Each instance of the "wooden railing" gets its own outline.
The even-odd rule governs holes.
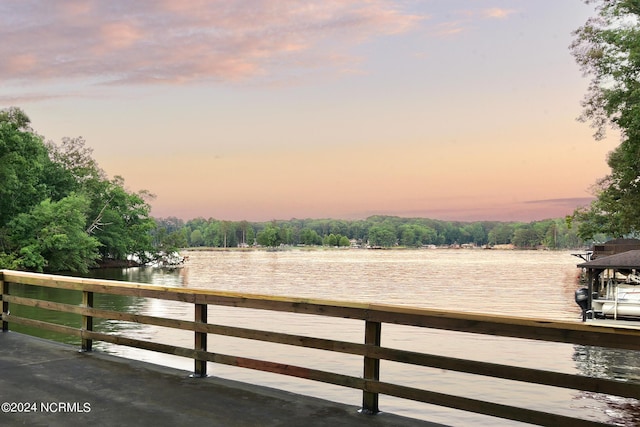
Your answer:
[[[640,397],[640,384],[636,383],[455,358],[390,348],[381,346],[381,325],[385,323],[498,336],[605,347],[640,351],[640,330],[600,326],[596,327],[584,323],[556,322],[524,318],[431,310],[394,306],[241,294],[194,289],[173,288],[124,282],[57,276],[2,270],[0,276],[2,291],[2,329],[7,332],[10,324],[19,324],[79,337],[83,351],[90,351],[94,340],[186,357],[194,360],[194,376],[207,376],[207,361],[286,375],[362,390],[362,411],[373,414],[379,412],[378,395],[383,394],[513,420],[548,426],[587,426],[604,424],[588,420],[447,394],[380,381],[380,361],[385,360],[535,384],[636,398]],[[210,305],[236,307],[364,320],[365,330],[363,344],[208,323],[207,310]],[[356,377],[314,369],[208,351],[207,338],[208,334],[214,334],[362,356],[363,360],[363,377]],[[120,295],[186,302],[194,305],[194,320],[190,321],[151,316],[93,307],[94,294]],[[194,346],[189,348],[141,340],[93,330],[93,318],[116,320],[194,331]],[[11,290],[13,284],[82,291],[82,304],[76,305],[13,295]],[[81,315],[82,327],[73,327],[17,316],[9,312],[13,304]]]

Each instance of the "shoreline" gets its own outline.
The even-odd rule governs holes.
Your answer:
[[[526,251],[555,251],[578,250],[582,248],[565,249],[567,248],[555,249],[543,247],[539,248],[518,248],[510,245],[496,245],[488,247],[484,246],[446,246],[412,247],[403,246],[385,247],[339,247],[317,246],[292,246],[270,247],[195,247],[181,248],[179,252],[224,252],[228,251],[241,252],[263,251],[267,252],[286,251],[335,251],[354,250],[393,251],[417,251],[448,250],[463,250],[467,251],[486,250],[503,250]]]

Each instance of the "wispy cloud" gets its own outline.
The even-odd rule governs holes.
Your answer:
[[[324,0],[300,2],[296,0],[267,0],[258,2],[242,0],[197,0],[186,2],[163,0],[112,0],[108,1],[46,0],[8,0],[0,3],[0,78],[4,83],[25,84],[78,79],[93,83],[123,84],[153,82],[176,83],[207,81],[235,81],[269,75],[275,68],[294,69],[334,66],[335,59],[349,57],[349,48],[377,37],[403,33],[415,27],[422,17],[401,10],[390,0]]]
[[[487,18],[501,19],[505,19],[516,11],[510,9],[496,8],[491,8],[489,9],[485,9],[482,13],[483,16]]]
[[[581,197],[577,198],[563,198],[555,199],[533,200],[529,200],[522,203],[529,204],[537,204],[554,205],[558,205],[574,207],[585,206],[591,203],[596,198],[592,197]]]
[[[9,95],[0,95],[0,106],[4,107],[5,106],[20,105],[24,103],[41,101],[49,99],[63,98],[71,95],[65,95],[55,94],[44,92],[38,92],[36,93],[23,94]]]
[[[466,23],[461,21],[450,21],[448,22],[444,22],[440,23],[435,26],[434,31],[435,35],[440,36],[449,36],[458,34],[464,31],[466,27]]]
[[[594,198],[576,197],[578,198],[568,198],[506,202],[502,201],[496,201],[489,204],[476,202],[468,205],[452,206],[447,202],[441,201],[444,208],[428,207],[421,209],[412,209],[396,211],[376,211],[360,212],[351,216],[356,217],[364,217],[379,214],[391,214],[406,217],[425,217],[459,221],[482,221],[486,220],[499,221],[535,221],[553,218],[561,218],[573,213],[576,208],[589,205]]]
[[[478,21],[490,19],[506,19],[516,11],[512,9],[496,8],[489,8],[485,9],[468,9],[451,12],[449,16],[444,20],[435,24],[433,32],[436,36],[450,36],[455,35],[469,31],[475,26]]]

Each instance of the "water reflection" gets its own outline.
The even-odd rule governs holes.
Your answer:
[[[183,268],[169,269],[149,267],[140,267],[138,268],[115,268],[91,270],[87,277],[141,283],[154,284],[169,287],[185,287],[188,283],[188,270]]]
[[[82,297],[80,292],[61,289],[38,287],[15,284],[10,284],[9,291],[11,295],[22,296],[44,300],[77,305],[81,303]],[[18,317],[22,317],[44,321],[65,326],[78,327],[81,323],[81,316],[70,313],[62,313],[37,307],[23,306],[15,304],[10,304],[10,313]],[[80,345],[80,339],[56,332],[44,331],[38,328],[15,324],[17,325],[10,325],[10,329],[19,332],[39,337],[76,345]]]
[[[598,347],[576,345],[573,358],[579,371],[586,376],[634,382],[640,382],[640,352],[628,350],[617,350]],[[611,423],[620,426],[640,426],[640,400],[636,399],[588,392],[584,392],[579,395],[578,399],[588,400],[602,406],[605,412],[610,418]]]
[[[10,294],[43,300],[70,304],[75,305],[80,305],[82,301],[82,293],[77,291],[53,288],[38,287],[16,284],[10,284]],[[55,324],[77,328],[82,324],[82,316],[77,314],[54,311],[38,307],[34,307],[11,304],[10,311],[14,316],[35,319]],[[94,294],[94,307],[102,309],[133,313],[139,312],[147,302],[144,298],[126,296]],[[10,326],[11,330],[43,338],[76,345],[80,345],[80,339],[76,337],[22,325],[15,324]],[[95,318],[94,323],[94,330],[109,333],[117,333],[143,329],[142,324]]]
[[[640,381],[640,352],[628,350],[616,350],[597,347],[576,345],[573,358],[580,372],[585,375],[610,379],[634,381]]]

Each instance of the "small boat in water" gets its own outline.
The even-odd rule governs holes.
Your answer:
[[[640,321],[640,250],[631,250],[611,255],[597,258],[593,260],[579,264],[578,267],[584,269],[587,286],[576,290],[575,299],[583,312],[583,320],[590,318],[636,318]]]

